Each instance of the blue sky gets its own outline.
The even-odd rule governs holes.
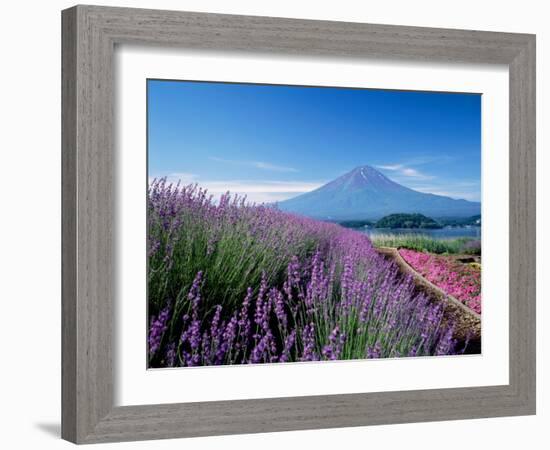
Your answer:
[[[416,190],[476,201],[480,201],[481,127],[481,95],[356,89],[258,85],[157,80],[148,80],[148,152],[149,178],[166,177],[172,181],[195,182],[217,195],[228,190],[247,195],[250,200],[259,202],[283,200],[313,189],[361,165],[371,165],[395,181]]]

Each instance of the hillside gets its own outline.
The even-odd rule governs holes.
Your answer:
[[[375,227],[378,228],[409,228],[432,229],[438,229],[443,227],[434,220],[421,214],[392,214],[387,216],[386,216],[376,222]]]
[[[480,214],[480,203],[415,191],[391,180],[380,172],[369,166],[360,166],[315,190],[278,203],[278,207],[282,210],[324,220],[377,220],[389,214],[402,213],[417,213],[432,217],[468,217]]]

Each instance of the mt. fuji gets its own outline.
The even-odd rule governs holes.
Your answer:
[[[377,170],[369,166],[360,166],[332,181],[312,191],[278,203],[279,209],[319,219],[346,220],[362,220],[377,219],[386,215],[396,213],[418,213],[433,217],[465,217],[480,214],[482,204],[461,199],[453,199],[449,197],[416,191],[394,182]]]

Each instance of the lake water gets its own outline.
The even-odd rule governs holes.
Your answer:
[[[413,234],[426,235],[435,239],[444,239],[466,237],[481,239],[481,227],[475,226],[469,227],[447,227],[439,229],[410,229],[398,228],[394,229],[386,228],[371,228],[360,230],[370,236],[374,236],[384,234],[392,234],[396,235]]]

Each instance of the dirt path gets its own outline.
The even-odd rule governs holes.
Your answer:
[[[380,253],[393,260],[404,273],[412,275],[416,286],[421,291],[425,293],[434,301],[443,302],[445,310],[445,317],[455,323],[455,327],[454,338],[460,341],[465,341],[469,335],[474,346],[480,345],[481,335],[481,316],[469,308],[454,297],[448,294],[425,278],[411,267],[401,256],[396,248],[386,247],[376,248]]]

